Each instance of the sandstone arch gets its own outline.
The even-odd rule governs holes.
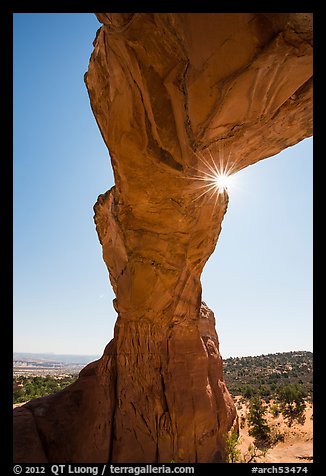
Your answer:
[[[163,14],[141,13],[121,14],[98,13],[98,19],[103,23],[94,42],[94,49],[85,79],[94,115],[110,153],[115,177],[115,187],[100,196],[94,208],[96,227],[116,297],[115,306],[118,314],[114,338],[108,345],[101,359],[84,368],[77,382],[58,394],[28,403],[15,411],[15,462],[170,462],[223,462],[224,456],[223,436],[237,422],[235,408],[225,386],[213,314],[201,300],[200,273],[217,242],[228,201],[227,192],[199,197],[192,177],[213,161],[218,169],[226,165],[234,172],[272,155],[312,134],[312,15],[304,13]]]

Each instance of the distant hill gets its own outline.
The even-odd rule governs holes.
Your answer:
[[[313,388],[313,353],[306,351],[294,351],[281,353],[263,355],[251,357],[238,357],[225,359],[223,363],[224,376],[227,387],[232,396],[238,395],[242,395],[249,398],[256,393],[266,398],[271,398],[280,386],[288,384],[294,384],[300,387],[306,391],[308,395],[312,396]]]

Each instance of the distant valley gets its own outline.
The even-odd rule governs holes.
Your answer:
[[[24,375],[35,376],[77,374],[87,364],[100,358],[100,356],[94,355],[73,355],[66,354],[18,353],[13,353],[13,372],[14,376]]]

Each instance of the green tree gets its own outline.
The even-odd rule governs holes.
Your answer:
[[[267,409],[263,404],[261,399],[257,396],[251,399],[250,404],[248,416],[249,434],[251,436],[253,436],[258,447],[265,447],[269,443],[270,433],[270,428],[266,419],[265,416]]]
[[[13,391],[13,403],[22,403],[30,400],[36,398],[42,397],[56,392],[61,390],[76,380],[77,376],[73,375],[63,378],[58,378],[50,376],[42,377],[44,376],[39,376],[19,377],[19,382],[24,386]],[[12,383],[17,384],[18,379],[14,378]]]
[[[253,386],[248,384],[248,385],[245,386],[243,390],[243,396],[246,398],[250,399],[256,395],[257,391]]]
[[[280,403],[281,412],[284,417],[287,421],[290,427],[296,419],[299,423],[303,424],[305,420],[305,414],[306,404],[305,399],[307,396],[307,391],[303,387],[296,384],[287,384],[279,387],[278,392],[278,399]]]

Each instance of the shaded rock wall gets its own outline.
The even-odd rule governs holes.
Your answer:
[[[59,394],[27,404],[22,410],[39,436],[40,460],[45,457],[50,461],[175,462],[221,462],[225,459],[224,438],[231,426],[237,427],[236,411],[223,381],[222,364],[213,314],[201,300],[200,275],[207,260],[215,248],[228,202],[227,192],[214,189],[204,193],[202,178],[214,168],[234,173],[242,168],[272,155],[312,134],[312,27],[310,14],[113,14],[99,13],[98,18],[103,24],[96,36],[93,52],[85,79],[94,115],[110,153],[116,186],[99,197],[94,209],[96,227],[116,298],[114,302],[118,314],[113,341],[99,361],[85,368],[77,382]],[[29,461],[24,439],[17,436],[17,461]],[[77,430],[82,420],[84,430]]]

